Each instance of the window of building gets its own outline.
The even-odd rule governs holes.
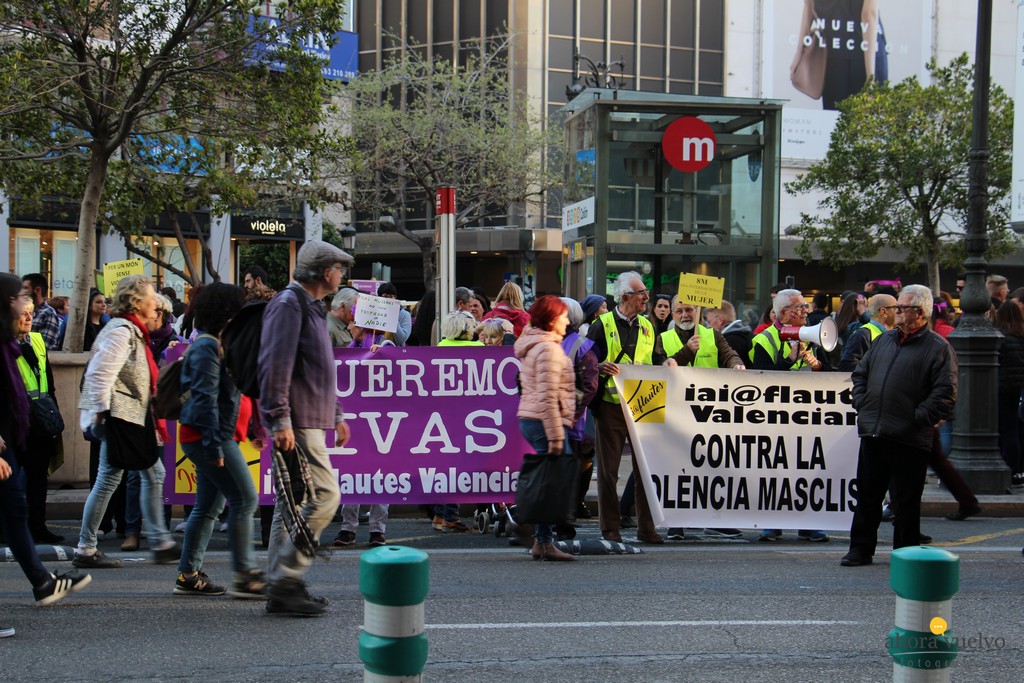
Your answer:
[[[663,45],[665,41],[666,26],[665,21],[665,0],[644,0],[641,4],[641,42],[646,43]]]
[[[636,2],[632,0],[617,0],[611,4],[610,31],[610,37],[612,41],[619,41],[634,42],[636,27],[635,22]]]
[[[575,36],[575,23],[574,18],[575,4],[575,0],[549,0],[549,34],[561,36]]]
[[[603,41],[605,38],[605,15],[603,3],[593,3],[588,3],[585,11],[581,11],[579,19],[580,31],[581,37],[595,39]]]
[[[477,38],[481,37],[481,4],[479,0],[476,2],[461,2],[459,6],[459,38],[464,40],[471,38]]]
[[[451,43],[454,39],[454,0],[434,0],[433,7],[433,38],[436,43]]]

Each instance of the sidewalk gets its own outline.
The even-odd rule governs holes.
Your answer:
[[[47,519],[81,519],[84,506],[88,493],[88,489],[61,489],[49,491],[47,506]],[[1024,489],[1014,489],[1014,493],[1007,495],[991,495],[977,496],[984,510],[983,517],[1024,517]],[[957,503],[949,492],[939,485],[936,477],[929,475],[922,498],[922,517],[940,517],[956,511]],[[418,516],[422,514],[415,505],[390,505],[390,515],[397,517]],[[620,497],[628,478],[631,468],[630,457],[623,457],[620,466],[618,488]],[[587,502],[593,513],[597,513],[596,481],[592,483],[587,495]],[[175,517],[180,516],[180,511],[175,509]]]

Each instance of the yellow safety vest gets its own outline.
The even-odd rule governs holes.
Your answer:
[[[756,349],[759,345],[769,353],[773,363],[777,362],[777,354],[782,344],[779,334],[778,328],[773,324],[754,337],[749,357],[751,362],[753,362]],[[811,371],[812,369],[798,355],[798,359],[789,370],[793,371]]]
[[[40,333],[29,332],[29,341],[38,362],[39,377],[38,378],[30,365],[23,355],[18,355],[17,364],[30,399],[37,399],[49,393],[47,377],[47,357],[45,341]]]
[[[689,363],[688,366],[714,368],[719,368],[717,343],[715,343],[714,330],[697,324],[694,332],[699,335],[700,345],[693,362]],[[669,358],[675,356],[684,346],[675,327],[670,327],[667,331],[661,334],[663,349]]]
[[[884,331],[871,321],[864,326],[869,328],[870,341],[873,343],[882,333]]]
[[[611,311],[599,317],[605,337],[607,349],[606,361],[621,364],[636,364],[651,365],[653,361],[653,352],[655,344],[655,332],[652,323],[643,316],[638,316],[639,329],[635,351],[637,356],[635,360],[624,354],[620,355],[623,351],[615,319],[615,312]],[[619,403],[619,399],[614,383],[614,377],[607,377],[602,399],[611,403]]]
[[[437,345],[438,347],[447,346],[483,346],[484,344],[478,341],[464,340],[451,340],[446,338],[439,341]]]

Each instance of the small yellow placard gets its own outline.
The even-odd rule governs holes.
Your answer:
[[[711,276],[686,273],[681,273],[678,294],[678,299],[680,303],[703,307],[720,307],[723,298],[725,279]]]
[[[624,397],[635,422],[657,423],[661,424],[665,422],[667,390],[665,381],[640,380],[625,380],[624,385]]]
[[[120,281],[130,275],[145,275],[143,259],[131,259],[122,261],[106,263],[103,267],[103,275],[104,295],[108,297],[113,296]]]

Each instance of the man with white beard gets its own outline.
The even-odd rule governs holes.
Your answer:
[[[719,368],[746,369],[743,360],[729,345],[719,331],[699,324],[702,309],[687,303],[681,303],[677,294],[672,300],[672,322],[668,330],[657,339],[653,356],[654,363],[658,365],[663,364],[671,367],[684,366]]]
[[[667,331],[660,335],[656,343],[653,356],[655,364],[663,364],[670,367],[688,366],[745,370],[745,366],[741,358],[730,346],[718,330],[697,323],[701,318],[701,309],[690,304],[680,302],[677,294],[672,300],[672,321]],[[705,528],[701,534],[706,538],[738,538],[742,536],[741,530],[731,528]],[[673,527],[668,530],[668,539],[673,540],[683,540],[684,528]]]

